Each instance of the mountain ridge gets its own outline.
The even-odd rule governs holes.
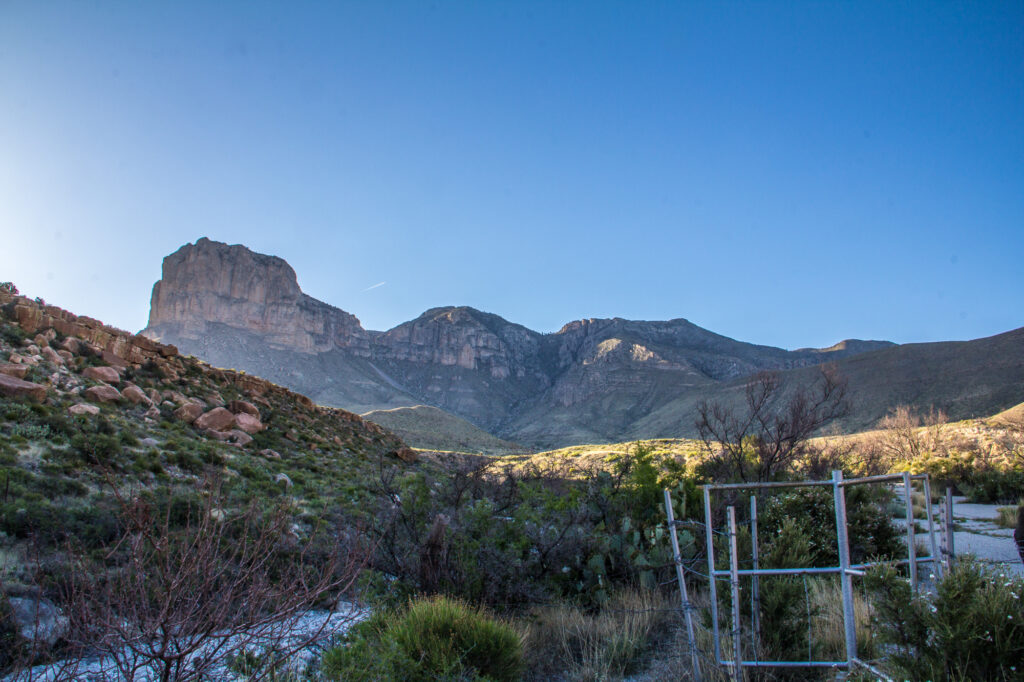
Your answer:
[[[500,438],[543,448],[587,440],[620,440],[628,436],[663,437],[691,434],[696,400],[734,394],[736,384],[761,371],[776,371],[799,378],[807,368],[891,351],[901,358],[901,346],[883,341],[848,339],[829,347],[789,350],[739,341],[702,328],[682,317],[658,322],[618,318],[586,318],[565,323],[557,332],[542,333],[470,306],[438,306],[385,331],[366,330],[353,314],[303,294],[293,269],[284,260],[202,238],[164,258],[161,280],[154,285],[149,325],[140,333],[168,342],[218,365],[239,367],[297,389],[324,404],[362,412],[428,405],[445,410]],[[1007,389],[1003,384],[1024,371],[1012,361],[1005,378],[994,378],[979,400],[988,409],[1014,398],[1024,400],[1019,387]],[[853,364],[854,373],[868,383],[856,390],[869,397],[886,392],[880,377]],[[939,383],[930,396],[910,396],[914,401],[955,402],[956,385]],[[871,397],[853,421],[863,424],[884,415],[883,406]],[[986,359],[978,357],[967,371],[987,375]],[[884,354],[878,360],[898,379],[906,368],[894,367]],[[907,367],[923,360],[920,351],[911,351]]]

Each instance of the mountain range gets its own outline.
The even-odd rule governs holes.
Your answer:
[[[829,348],[788,350],[742,342],[708,331],[686,320],[636,321],[618,318],[577,320],[552,333],[539,333],[490,313],[459,306],[434,308],[387,331],[365,330],[354,315],[302,293],[293,269],[283,259],[202,238],[164,258],[161,279],[154,285],[148,326],[140,333],[220,366],[245,370],[305,394],[320,404],[397,417],[403,408],[431,405],[499,438],[542,449],[578,443],[693,435],[696,406],[705,399],[736,403],[746,379],[762,370],[778,371],[786,385],[810,382],[820,364],[831,363],[848,379],[852,410],[839,426],[848,431],[870,426],[898,404],[943,409],[954,419],[985,415],[1024,401],[1024,328],[974,341],[898,345],[884,341],[845,340]],[[430,424],[442,424],[433,411]]]

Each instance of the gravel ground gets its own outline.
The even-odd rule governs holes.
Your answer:
[[[960,530],[954,531],[954,549],[956,553],[971,553],[984,561],[999,565],[1020,575],[1024,575],[1024,568],[1014,542],[1012,529],[998,527],[994,521],[998,514],[997,510],[1000,505],[994,505],[967,503],[963,497],[953,497],[953,516]]]

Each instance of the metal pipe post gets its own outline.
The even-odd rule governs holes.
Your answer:
[[[938,544],[936,538],[936,534],[931,497],[930,477],[925,477],[923,484],[925,493],[926,507],[926,512],[928,519],[929,542],[931,557],[934,559],[939,557],[938,550]],[[933,563],[932,569],[936,576],[940,576],[942,572],[942,565],[940,560],[937,564]]]
[[[711,507],[709,486],[705,485],[703,489],[705,516],[706,546],[708,565],[709,587],[713,633],[714,646],[716,662],[721,662],[722,658],[720,642],[716,574],[714,554],[713,520]]]
[[[760,623],[760,609],[759,576],[755,573],[752,577],[752,624],[755,659],[757,658],[757,649],[759,645],[761,632]],[[750,516],[752,547],[752,567],[755,571],[759,570],[758,528],[757,515],[757,499],[756,495],[750,495]]]
[[[675,565],[680,592],[681,604],[684,614],[687,630],[687,634],[694,681],[702,682],[693,621],[692,606],[689,600],[679,545],[677,536],[676,527],[670,492],[668,489],[664,489],[664,500]]]
[[[740,590],[738,568],[737,530],[736,523],[735,506],[728,506],[730,570],[733,653],[732,669],[734,682],[742,682],[743,678],[742,663],[742,639],[740,616]]]
[[[845,490],[841,483],[843,479],[842,470],[833,470],[832,475],[837,535],[837,542],[841,573],[841,586],[843,605],[843,615],[848,671],[853,669],[854,661],[857,657],[856,626],[852,577],[850,573],[850,557],[845,496]]]
[[[912,492],[910,476],[909,472],[902,473],[904,489],[905,515],[906,523],[906,539],[908,546],[908,559],[910,578],[913,593],[917,593],[918,589],[918,583],[914,521],[912,502]]]
[[[955,558],[954,535],[954,525],[953,510],[952,491],[952,487],[947,487],[945,497],[946,523],[945,531],[946,537],[946,547],[947,553],[946,558],[947,568],[951,567],[952,563]]]

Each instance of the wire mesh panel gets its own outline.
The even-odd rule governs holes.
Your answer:
[[[835,471],[831,480],[820,481],[713,484],[703,486],[711,624],[715,662],[732,669],[733,679],[742,679],[743,668],[814,667],[852,669],[857,665],[878,673],[858,656],[857,624],[866,620],[867,601],[854,590],[854,579],[865,575],[865,569],[888,562],[906,566],[914,591],[918,589],[918,567],[925,563],[939,567],[940,557],[930,496],[930,482],[927,474],[912,475],[908,473],[845,479],[840,471]],[[752,492],[768,496],[800,490],[816,489],[831,491],[829,516],[834,512],[835,525],[834,538],[826,527],[817,529],[817,541],[833,543],[835,565],[771,566],[758,552],[758,497],[750,495],[749,516],[741,522],[737,513],[740,492]],[[891,486],[897,498],[902,498],[906,549],[906,558],[894,562],[866,559],[855,563],[856,556],[851,553],[850,521],[847,510],[847,492],[856,486]],[[775,660],[762,649],[763,615],[766,580],[783,585],[782,595],[790,594],[792,603],[801,591],[806,608],[807,652],[805,659]],[[835,590],[842,608],[838,617],[815,623],[811,606],[811,591]],[[923,515],[927,520],[925,551],[918,553],[913,493],[915,485],[920,485],[924,494]],[[842,628],[833,639],[841,643],[830,651],[815,651],[812,623],[819,628]],[[733,498],[726,508],[725,528],[716,528],[712,502],[713,493]],[[721,612],[720,600],[727,593],[728,613]],[[773,609],[778,606],[779,599],[776,593],[770,601]],[[744,590],[749,593],[749,607],[743,595]],[[744,619],[743,608],[750,608],[748,617]],[[767,632],[769,636],[779,636],[778,632]]]

